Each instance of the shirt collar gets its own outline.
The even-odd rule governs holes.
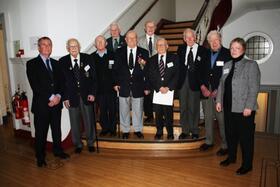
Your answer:
[[[149,38],[151,37],[152,41],[154,40],[154,34],[150,36],[150,35],[146,34],[146,38],[149,42]]]
[[[106,55],[107,53],[107,49],[106,49],[102,52],[97,50],[96,53],[101,57],[103,57],[105,53]]]

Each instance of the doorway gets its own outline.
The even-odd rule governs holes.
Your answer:
[[[8,112],[11,112],[11,102],[10,91],[8,67],[6,51],[6,44],[5,46],[6,40],[5,34],[4,15],[2,14],[0,14],[0,125],[6,122]]]

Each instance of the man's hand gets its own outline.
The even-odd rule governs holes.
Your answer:
[[[116,92],[119,92],[120,88],[121,87],[117,85],[113,87]]]
[[[70,105],[70,101],[68,100],[66,100],[63,102],[65,107],[68,109],[69,109]]]
[[[204,97],[208,97],[212,94],[211,93],[205,85],[201,85],[201,87],[200,88],[202,93]]]
[[[221,112],[222,111],[222,107],[221,103],[217,103],[216,106],[216,108],[217,112]]]
[[[93,102],[95,99],[94,95],[88,95],[87,99],[89,102]]]
[[[144,90],[144,94],[147,95],[149,95],[151,91],[149,90]]]
[[[169,90],[169,88],[167,87],[160,87],[159,91],[163,94],[166,94]]]

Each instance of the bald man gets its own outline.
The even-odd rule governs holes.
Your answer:
[[[101,34],[95,38],[95,46],[97,50],[91,54],[96,68],[97,82],[98,87],[96,101],[99,107],[100,111],[100,124],[102,129],[99,135],[104,136],[108,134],[112,136],[116,136],[116,102],[117,96],[116,98],[116,93],[113,89],[113,82],[112,73],[115,62],[114,61],[114,53],[106,49],[107,43],[105,38]]]
[[[166,39],[158,39],[156,43],[157,54],[151,57],[149,61],[149,76],[152,87],[154,91],[159,92],[165,94],[169,91],[174,91],[176,88],[178,77],[178,71],[179,65],[177,55],[173,54],[167,52],[168,46]],[[157,140],[163,139],[163,132],[164,122],[166,125],[167,135],[167,139],[170,140],[174,139],[173,130],[173,106],[164,105],[158,104],[154,104],[154,108],[156,119],[156,123],[157,131],[154,138]]]
[[[199,130],[198,125],[200,113],[200,76],[199,78],[200,71],[200,67],[202,63],[206,62],[207,58],[207,51],[204,47],[197,44],[196,41],[196,34],[194,30],[187,28],[183,33],[184,44],[178,47],[177,53],[179,57],[179,61],[180,66],[178,86],[179,91],[180,113],[180,123],[182,127],[182,133],[180,134],[179,139],[184,139],[191,135],[191,139],[195,139],[199,138]]]
[[[71,128],[72,136],[72,141],[75,147],[75,153],[79,154],[82,151],[83,145],[81,138],[80,126],[81,122],[81,117],[83,118],[83,122],[87,141],[88,152],[95,152],[94,144],[95,138],[95,131],[94,124],[95,122],[93,108],[93,102],[95,101],[96,89],[96,81],[95,68],[92,60],[89,55],[80,52],[81,47],[77,39],[72,38],[67,41],[66,48],[69,54],[59,59],[61,64],[65,80],[64,85],[64,91],[63,102],[65,106],[69,112]]]
[[[146,63],[148,59],[148,51],[142,48],[137,46],[137,36],[136,32],[131,30],[126,35],[125,41],[126,39],[127,46],[121,48],[117,50],[115,54],[114,81],[114,87],[115,91],[119,94],[119,110],[120,124],[123,135],[122,134],[123,139],[128,139],[130,130],[130,108],[132,108],[132,123],[134,130],[134,134],[139,138],[144,138],[142,131],[143,127],[143,105],[144,95],[148,95],[149,93],[146,76]]]

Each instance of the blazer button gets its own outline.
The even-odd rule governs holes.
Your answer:
[[[211,72],[210,76],[212,77],[213,75]]]
[[[51,87],[54,87],[54,84],[52,82]]]

